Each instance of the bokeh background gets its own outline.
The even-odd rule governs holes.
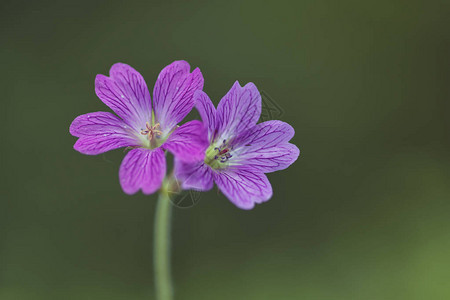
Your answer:
[[[450,17],[450,1],[323,1],[160,1],[1,1],[1,113],[0,288],[0,300],[57,299],[153,299],[152,242],[156,195],[124,195],[118,181],[118,170],[123,154],[122,149],[91,158],[71,149],[76,139],[68,133],[69,124],[78,114],[109,109],[94,95],[94,75],[107,73],[113,62],[126,62],[142,73],[151,89],[160,70],[175,59],[184,59],[201,68],[205,78],[205,90],[216,104],[236,80],[254,83],[285,111],[281,117],[297,130],[293,141],[301,150],[301,158],[286,171],[268,174],[275,190],[272,200],[249,211],[239,210],[215,190],[202,194],[199,203],[190,209],[173,209],[173,269],[177,299],[450,299],[450,103]]]

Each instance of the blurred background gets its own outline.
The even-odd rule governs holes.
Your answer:
[[[236,80],[255,83],[282,112],[280,118],[295,127],[293,142],[302,150],[299,160],[287,170],[269,174],[275,193],[272,200],[249,211],[239,210],[215,190],[202,194],[195,207],[173,209],[173,272],[178,299],[450,299],[450,138],[450,82],[450,1],[282,1],[163,1],[5,1],[0,4],[2,119],[0,227],[0,300],[57,299],[154,299],[152,252],[153,220],[157,195],[125,195],[119,186],[118,171],[124,151],[118,150],[97,156],[85,156],[72,149],[75,139],[68,132],[69,124],[78,114],[109,109],[94,94],[95,74],[107,74],[113,62],[126,62],[141,72],[151,90],[160,70],[174,60],[183,59],[204,72],[205,90],[216,104]]]

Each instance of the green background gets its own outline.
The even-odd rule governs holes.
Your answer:
[[[269,174],[274,190],[273,199],[251,211],[239,210],[215,190],[202,194],[199,203],[190,209],[175,209],[173,223],[173,271],[178,299],[450,299],[450,172],[449,105],[450,1],[239,1],[175,1],[156,2],[112,1],[2,1],[1,6],[1,117],[2,122],[0,228],[0,300],[45,299],[153,299],[152,242],[156,195],[124,195],[118,181],[118,170],[124,151],[118,150],[97,156],[85,156],[71,149],[76,139],[67,131],[76,115],[109,109],[94,94],[95,74],[107,74],[112,63],[125,62],[139,70],[151,89],[160,70],[174,60],[185,59],[194,67],[200,67],[205,78],[205,90],[216,104],[236,80],[254,83],[285,111],[281,118],[297,130],[292,142],[301,149],[301,158],[287,170]]]

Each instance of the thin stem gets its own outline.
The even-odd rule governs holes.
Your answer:
[[[173,291],[170,270],[170,250],[171,204],[168,193],[168,189],[163,187],[160,192],[158,200],[155,218],[154,237],[154,261],[155,275],[156,297],[157,300],[173,300]]]

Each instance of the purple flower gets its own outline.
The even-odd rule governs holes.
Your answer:
[[[121,185],[125,193],[133,194],[142,189],[144,194],[150,194],[159,189],[166,172],[166,162],[164,150],[168,150],[181,161],[192,162],[203,160],[205,150],[208,145],[202,123],[198,121],[188,122],[181,126],[176,125],[191,111],[195,103],[193,96],[194,92],[203,88],[203,76],[197,67],[191,74],[189,64],[184,61],[175,61],[160,72],[153,91],[153,106],[148,88],[141,74],[128,65],[120,63],[114,64],[110,70],[110,77],[98,74],[95,81],[95,92],[102,101],[118,115],[107,112],[95,112],[78,116],[72,123],[70,127],[70,133],[79,138],[73,148],[84,154],[94,155],[122,147],[128,147],[132,149],[126,155],[120,166],[119,176]]]
[[[209,146],[206,151],[205,160],[198,162],[188,162],[175,158],[175,175],[182,183],[183,189],[210,190],[215,182],[221,192],[227,196],[231,202],[241,209],[252,209],[256,203],[261,203],[270,199],[272,195],[272,188],[265,174],[284,169],[291,165],[299,156],[299,149],[288,141],[294,136],[294,130],[289,124],[279,121],[269,121],[256,124],[261,114],[261,96],[255,85],[250,82],[242,88],[237,81],[230,90],[221,100],[216,110],[206,93],[197,90],[194,95],[197,108],[208,132]]]

